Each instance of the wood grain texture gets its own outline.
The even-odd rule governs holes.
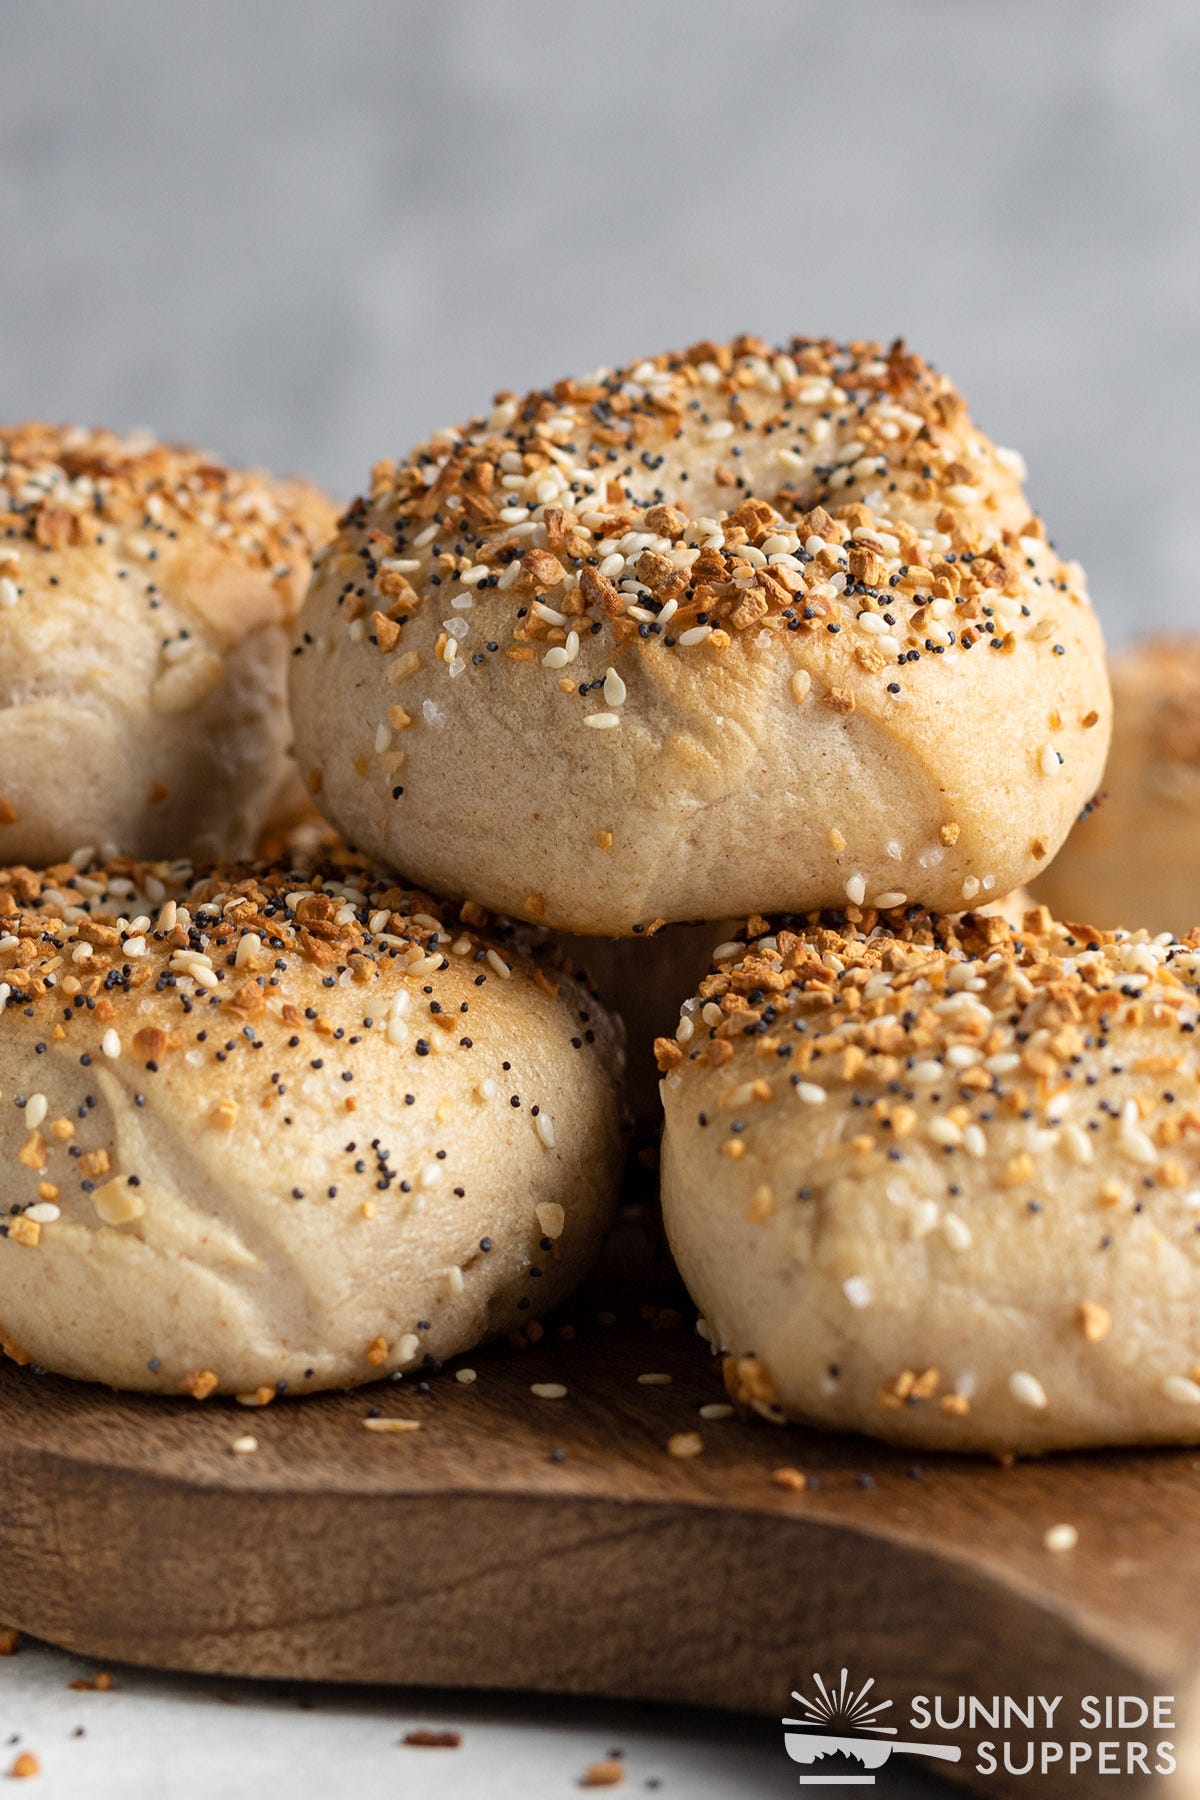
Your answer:
[[[594,1285],[534,1348],[492,1347],[463,1360],[479,1372],[469,1387],[442,1370],[421,1394],[413,1380],[249,1411],[229,1402],[170,1402],[115,1395],[8,1367],[0,1373],[0,1617],[38,1636],[98,1657],[193,1671],[355,1681],[518,1688],[681,1702],[781,1716],[814,1669],[872,1676],[901,1714],[914,1693],[1048,1695],[1117,1694],[1185,1694],[1200,1663],[1200,1461],[1188,1452],[1069,1457],[1003,1467],[980,1460],[915,1459],[865,1441],[735,1420],[702,1421],[698,1406],[724,1398],[717,1365],[686,1322],[669,1329],[640,1311],[668,1300],[644,1263],[636,1281]],[[374,1433],[362,1424],[371,1411],[421,1421],[418,1432]],[[1043,1533],[1068,1520],[1081,1534],[1073,1553],[1049,1554]],[[1079,1796],[1112,1792],[1113,1781],[1084,1770],[1061,1789]],[[699,1431],[704,1451],[684,1461],[666,1453],[672,1434]],[[784,1464],[809,1475],[807,1491],[785,1490],[770,1478]],[[1030,1783],[989,1777],[984,1792],[1028,1792]],[[532,1383],[565,1383],[562,1400],[535,1398]],[[252,1432],[258,1453],[235,1455],[231,1442]],[[670,1374],[671,1385],[639,1385],[643,1373]]]

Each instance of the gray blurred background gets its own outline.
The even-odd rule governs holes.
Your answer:
[[[1200,617],[1191,578],[1200,438],[1200,144],[1194,98],[1200,73],[1200,10],[1193,0],[864,0],[844,6],[770,0],[441,0],[202,0],[7,0],[0,11],[0,337],[5,349],[4,413],[151,427],[228,455],[306,471],[348,498],[374,459],[482,406],[493,393],[737,329],[905,337],[961,383],[982,426],[1028,456],[1033,494],[1062,552],[1081,557],[1110,632]]]

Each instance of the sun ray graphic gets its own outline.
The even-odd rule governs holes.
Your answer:
[[[788,1723],[846,1731],[895,1735],[895,1727],[878,1723],[878,1716],[891,1708],[892,1701],[871,1702],[869,1695],[875,1680],[869,1677],[858,1691],[851,1691],[847,1669],[841,1669],[839,1682],[828,1686],[819,1673],[814,1670],[812,1678],[818,1696],[813,1698],[794,1690],[792,1696],[802,1710],[803,1718]]]

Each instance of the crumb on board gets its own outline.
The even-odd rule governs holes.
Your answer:
[[[689,1459],[701,1454],[704,1448],[703,1439],[698,1432],[681,1432],[673,1434],[668,1440],[666,1448],[669,1455],[679,1459]]]
[[[615,1757],[607,1757],[592,1764],[584,1772],[580,1780],[580,1787],[606,1787],[620,1785],[625,1780],[625,1771],[621,1762]]]
[[[772,1473],[771,1480],[777,1486],[784,1489],[798,1492],[807,1490],[809,1484],[807,1476],[800,1470],[790,1466],[784,1466],[775,1469]]]

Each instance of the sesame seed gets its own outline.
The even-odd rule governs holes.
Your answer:
[[[949,1246],[957,1252],[964,1252],[971,1247],[972,1235],[967,1225],[956,1213],[948,1212],[942,1216],[942,1232]]]
[[[1168,1400],[1183,1405],[1200,1405],[1200,1384],[1192,1379],[1177,1375],[1172,1375],[1165,1378],[1162,1383],[1162,1393]]]
[[[1032,1375],[1023,1371],[1015,1371],[1009,1377],[1008,1386],[1010,1394],[1022,1406],[1032,1410],[1044,1410],[1048,1405],[1046,1393],[1040,1382]],[[1197,1398],[1200,1399],[1200,1388],[1197,1388]]]
[[[256,932],[246,932],[240,939],[235,956],[235,966],[242,969],[262,952],[262,939]]]

